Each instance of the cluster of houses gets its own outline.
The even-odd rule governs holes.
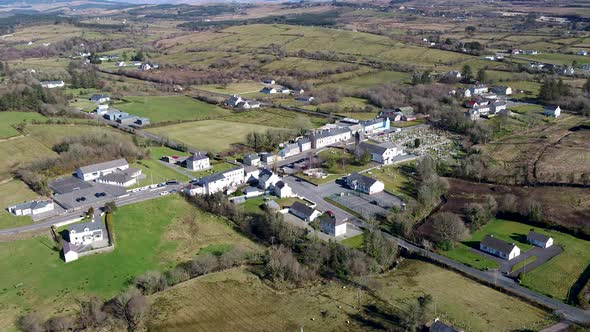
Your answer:
[[[480,243],[480,250],[503,259],[511,260],[517,257],[521,254],[520,248],[514,243],[510,243],[497,238],[492,235],[486,235]],[[548,248],[552,246],[554,241],[552,237],[535,232],[531,230],[527,235],[527,242],[535,246],[542,248]]]
[[[512,89],[507,86],[494,86],[491,90],[485,85],[475,85],[467,89],[461,90],[459,91],[459,95],[468,99],[465,101],[464,106],[469,109],[464,114],[474,121],[482,117],[488,117],[505,113],[510,114],[507,108],[507,103],[503,98],[512,94]]]
[[[138,127],[142,127],[150,124],[149,118],[139,116],[130,114],[126,112],[123,112],[118,109],[111,107],[106,103],[110,101],[110,97],[105,94],[93,94],[88,100],[98,103],[97,108],[93,112],[93,113],[106,119],[124,125]]]
[[[255,100],[249,99],[245,99],[238,95],[231,95],[226,101],[225,99],[224,105],[232,108],[239,109],[252,109],[259,108],[261,107],[261,103]]]
[[[136,61],[134,62],[129,62],[129,63],[122,61],[121,61],[116,64],[117,67],[137,67],[139,70],[144,71],[148,71],[154,69],[158,69],[159,65],[158,64],[150,63],[144,63]]]
[[[387,118],[391,121],[395,122],[406,121],[415,121],[417,117],[414,112],[414,108],[410,106],[406,106],[404,107],[400,107],[392,110],[390,109],[386,109],[382,110],[379,114],[379,118]]]
[[[260,91],[261,93],[268,94],[294,94],[301,95],[305,92],[304,91],[303,89],[296,90],[292,90],[286,87],[279,85],[277,85],[275,80],[273,79],[267,79],[263,81],[264,86]]]
[[[539,62],[533,61],[528,64],[529,68],[536,71],[541,72],[550,72],[555,71],[558,75],[567,76],[572,76],[576,73],[576,69],[572,66],[565,65],[561,66],[553,64]],[[582,69],[586,70],[590,69],[585,64]]]

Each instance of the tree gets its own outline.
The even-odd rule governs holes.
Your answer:
[[[371,162],[372,157],[370,153],[368,151],[364,151],[361,155],[359,161],[360,164],[362,165],[366,165],[370,162]]]
[[[470,65],[467,64],[463,66],[462,76],[466,82],[470,82],[473,76],[473,74],[472,69]]]
[[[111,244],[115,244],[116,240],[115,232],[114,231],[114,227],[112,219],[113,218],[112,213],[113,212],[107,212],[105,215],[105,222],[107,230]]]
[[[437,243],[442,244],[448,244],[452,247],[455,242],[465,239],[468,235],[468,231],[460,217],[451,212],[439,212],[432,217],[433,229],[433,235]]]
[[[79,306],[78,321],[83,328],[88,329],[99,327],[105,324],[108,317],[106,313],[102,309],[103,305],[103,301],[96,297],[92,297],[87,301],[80,301]]]
[[[416,138],[414,141],[414,148],[417,148],[415,149],[419,148],[420,144],[421,143],[420,138]]]
[[[116,212],[118,208],[117,207],[116,203],[114,201],[110,201],[105,204],[104,209],[106,213],[112,213]]]
[[[590,97],[590,78],[587,78],[587,79],[584,85],[583,86],[582,90],[585,96]]]
[[[477,81],[481,82],[479,83],[483,83],[487,82],[487,76],[486,72],[484,68],[482,68],[478,71],[477,76]]]

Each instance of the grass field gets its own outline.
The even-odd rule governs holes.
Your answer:
[[[330,148],[317,153],[321,160],[327,163],[333,163],[333,167],[325,168],[325,171],[331,174],[337,174],[342,175],[361,171],[375,165],[370,164],[364,165],[356,164],[354,155],[345,151],[341,149]]]
[[[59,254],[51,249],[52,244],[49,235],[11,242],[0,242],[0,264],[3,271],[3,289],[0,293],[0,329],[5,330],[11,326],[15,317],[24,309],[33,307],[45,314],[69,311],[77,305],[72,299],[94,295],[102,297],[110,297],[127,287],[127,282],[132,278],[149,270],[159,270],[171,267],[180,261],[188,260],[203,248],[213,245],[240,245],[256,251],[257,246],[237,233],[222,219],[196,210],[177,195],[158,199],[119,208],[114,217],[114,226],[118,245],[113,252],[84,257],[77,261],[66,264],[60,259]],[[192,235],[189,231],[191,222],[198,224],[196,233]]]
[[[415,162],[407,162],[389,166],[383,166],[379,169],[374,169],[364,174],[374,178],[383,182],[385,186],[385,190],[402,197],[406,198],[414,194],[414,183],[415,181],[411,173],[415,167]]]
[[[289,128],[298,129],[302,127],[302,125],[314,127],[319,127],[328,123],[327,119],[322,117],[314,116],[287,110],[276,108],[267,108],[262,110],[252,110],[240,112],[222,118],[222,120],[246,124],[251,124],[258,125],[263,124],[267,126],[279,128]]]
[[[168,180],[172,180],[187,181],[192,179],[183,174],[163,165],[163,164],[156,160],[150,159],[146,159],[144,160],[139,160],[131,164],[131,166],[141,169],[146,178],[139,181],[135,187],[141,187],[154,183],[159,183],[164,182]]]
[[[517,271],[522,268],[536,261],[537,257],[535,256],[531,256],[529,257],[528,257],[522,261],[512,266],[511,271],[512,272]]]
[[[466,331],[480,332],[495,331],[536,331],[551,324],[546,313],[540,309],[510,296],[482,285],[458,274],[424,262],[413,260],[407,260],[394,272],[375,279],[383,286],[375,290],[380,296],[392,305],[405,310],[410,303],[415,303],[417,297],[430,294],[436,307],[436,316]]]
[[[231,111],[185,96],[128,96],[124,98],[124,102],[116,103],[113,106],[122,110],[130,114],[149,118],[152,124],[164,122],[186,121],[212,119],[229,114]]]
[[[0,140],[11,137],[21,135],[13,126],[13,125],[24,122],[29,122],[32,120],[39,120],[41,121],[47,118],[36,112],[0,112]]]
[[[57,154],[38,141],[30,137],[21,137],[19,138],[4,141],[0,141],[0,181],[11,176],[11,173],[29,162],[39,159],[40,156],[47,157],[55,156]]]
[[[217,84],[207,85],[201,85],[196,87],[199,89],[216,93],[229,94],[242,94],[256,92],[260,91],[264,86],[262,83],[256,82],[242,82],[238,83],[232,83],[221,85]]]
[[[344,245],[351,248],[362,248],[364,244],[364,236],[361,234],[354,236],[341,241],[340,240],[340,244]]]
[[[590,57],[571,54],[551,53],[540,53],[542,54],[526,56],[528,55],[521,55],[517,58],[533,61],[539,61],[545,63],[549,63],[557,65],[566,65],[570,66],[574,60],[581,65],[590,63]]]
[[[378,72],[373,72],[363,75],[349,79],[343,80],[336,83],[331,83],[323,85],[318,86],[318,88],[325,87],[337,87],[345,89],[366,89],[380,84],[389,83],[398,83],[408,78],[410,76],[406,73],[389,71],[380,71]]]
[[[0,208],[0,229],[16,227],[32,223],[32,218],[28,216],[17,217],[6,211],[6,208],[13,205],[38,198],[38,195],[27,187],[22,181],[14,179],[5,183],[0,184]]]
[[[122,132],[107,126],[95,126],[80,124],[68,124],[64,125],[48,124],[44,124],[40,125],[28,125],[25,130],[29,137],[41,143],[50,149],[56,144],[61,142],[64,138],[68,137],[79,136],[87,134],[101,134],[116,135],[122,139],[131,140],[131,136],[122,133]]]
[[[232,143],[243,143],[247,134],[254,131],[263,132],[274,127],[268,126],[216,120],[204,120],[206,121],[191,122],[148,129],[149,132],[166,137],[176,141],[182,142],[192,147],[213,152],[219,152],[228,149]]]

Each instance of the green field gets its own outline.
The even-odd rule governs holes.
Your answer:
[[[512,266],[511,271],[512,272],[518,271],[520,269],[536,261],[537,257],[535,256],[530,256],[528,257],[522,261]]]
[[[10,174],[22,166],[26,166],[30,162],[39,159],[40,156],[45,157],[55,156],[57,154],[38,141],[30,137],[20,137],[18,138],[4,141],[0,141],[0,180],[13,176]]]
[[[229,114],[231,111],[185,96],[126,96],[123,102],[116,103],[112,106],[122,110],[130,114],[149,118],[152,124],[170,122],[200,120],[212,119]]]
[[[292,111],[276,108],[269,108],[261,110],[252,110],[235,113],[226,117],[222,118],[222,120],[246,124],[251,124],[258,125],[263,124],[267,126],[279,128],[288,128],[299,129],[304,125],[306,126],[311,125],[309,129],[322,126],[329,122],[326,118],[299,113]]]
[[[131,166],[141,169],[146,178],[139,181],[134,187],[142,187],[151,184],[155,184],[163,182],[170,180],[187,181],[192,179],[185,175],[170,168],[165,166],[157,160],[146,159],[144,160],[139,160],[131,164]]]
[[[227,94],[242,94],[256,92],[260,91],[264,86],[262,83],[256,82],[238,82],[240,83],[219,84],[203,85],[197,86],[198,89],[212,92],[216,93]]]
[[[36,199],[40,196],[31,190],[22,181],[14,179],[16,180],[11,180],[5,183],[0,184],[0,208],[0,229],[3,229],[21,226],[32,223],[32,218],[28,216],[17,217],[6,211],[7,207],[35,199]]]
[[[403,310],[418,297],[427,294],[432,296],[433,304],[436,308],[436,314],[432,314],[432,321],[436,316],[466,331],[537,331],[548,325],[552,325],[548,318],[548,314],[535,306],[522,302],[515,298],[485,286],[451,271],[424,262],[413,260],[406,260],[397,271],[375,278],[382,286],[376,290],[380,296],[394,306]]]
[[[268,126],[216,120],[206,120],[204,121],[190,122],[148,129],[148,131],[161,136],[167,137],[172,140],[184,143],[191,147],[212,152],[219,152],[228,149],[232,143],[243,143],[247,134],[254,131],[263,132],[274,128]]]
[[[366,89],[380,84],[389,83],[399,83],[408,78],[410,76],[406,73],[389,71],[381,71],[377,72],[374,72],[363,75],[349,79],[343,80],[336,83],[332,83],[318,86],[318,88],[325,87],[337,87],[345,89]]]
[[[414,162],[404,162],[396,165],[384,166],[378,169],[374,169],[364,174],[383,182],[385,186],[385,190],[399,196],[406,198],[414,194],[414,179],[411,173],[414,169]]]
[[[69,137],[79,136],[87,134],[102,134],[115,135],[125,140],[131,140],[131,136],[122,133],[122,132],[107,126],[95,126],[80,124],[67,124],[63,125],[51,124],[44,124],[40,125],[28,125],[25,130],[29,137],[41,143],[51,149],[56,144],[61,142],[64,138]]]
[[[172,267],[178,262],[188,260],[203,248],[213,245],[241,245],[246,248],[256,250],[257,246],[234,231],[230,225],[220,218],[194,209],[179,196],[170,196],[119,208],[114,217],[114,225],[117,242],[114,252],[84,257],[74,262],[66,264],[60,259],[59,254],[51,249],[52,244],[48,234],[28,239],[0,243],[0,263],[3,274],[3,289],[0,293],[0,318],[0,329],[5,330],[11,326],[15,317],[25,309],[33,307],[45,314],[53,314],[74,309],[77,303],[71,299],[93,295],[109,297],[126,288],[130,279],[149,270],[160,270]],[[191,234],[188,230],[193,228],[187,224],[195,222],[198,226],[196,234]]]
[[[354,236],[347,239],[340,241],[340,244],[344,245],[351,248],[362,248],[364,244],[364,236],[361,234]]]
[[[41,121],[47,119],[39,113],[33,112],[0,112],[0,140],[11,137],[20,135],[20,133],[12,126],[19,123],[28,122],[33,120],[37,120]]]
[[[356,164],[354,155],[345,151],[341,149],[329,148],[318,153],[318,155],[322,161],[328,163],[332,162],[334,167],[326,168],[324,170],[330,174],[336,174],[343,175],[355,172],[359,172],[368,168],[375,165],[370,164],[364,165]]]

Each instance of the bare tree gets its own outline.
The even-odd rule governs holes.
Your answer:
[[[108,317],[106,313],[102,310],[103,304],[104,304],[102,300],[96,297],[92,297],[87,301],[81,301],[79,304],[79,309],[78,320],[81,325],[85,328],[92,328],[102,326],[106,321]]]
[[[19,318],[17,322],[17,327],[21,330],[25,332],[43,332],[44,330],[43,326],[43,321],[40,315],[36,312],[32,312]]]
[[[437,242],[442,243],[448,243],[452,245],[457,241],[465,239],[468,235],[468,231],[460,217],[455,214],[451,212],[439,212],[432,217],[434,236]]]

